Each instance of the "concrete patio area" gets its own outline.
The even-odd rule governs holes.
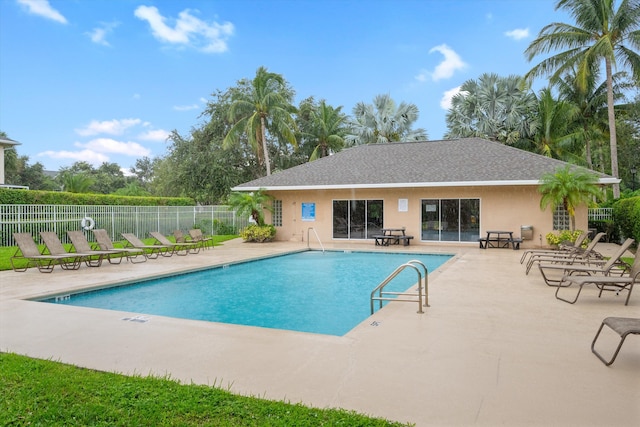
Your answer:
[[[640,426],[640,337],[630,335],[612,367],[606,367],[590,351],[591,342],[603,318],[610,316],[640,317],[640,288],[632,295],[628,306],[624,305],[625,294],[606,293],[599,299],[595,288],[585,288],[574,306],[557,300],[536,269],[527,275],[519,261],[522,251],[459,246],[376,247],[372,244],[325,245],[326,249],[354,249],[402,252],[453,253],[456,257],[429,275],[430,307],[418,315],[414,304],[393,302],[342,337],[320,335],[153,316],[145,323],[124,321],[131,313],[41,303],[25,300],[159,275],[170,274],[306,248],[306,243],[245,244],[236,239],[210,250],[183,257],[163,258],[140,264],[103,265],[99,268],[82,267],[78,272],[58,269],[47,275],[32,269],[24,273],[0,272],[0,352],[13,352],[99,370],[131,374],[168,375],[184,383],[214,384],[241,394],[320,407],[338,407],[422,426],[462,425],[497,426]],[[618,336],[605,330],[597,347],[608,355],[615,349]],[[613,245],[601,245],[598,250],[611,251]]]

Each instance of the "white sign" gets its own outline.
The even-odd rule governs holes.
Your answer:
[[[398,199],[398,211],[401,212],[407,212],[408,210],[408,199]]]

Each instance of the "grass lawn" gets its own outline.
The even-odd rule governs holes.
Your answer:
[[[51,361],[33,359],[14,354],[0,353],[0,425],[93,426],[386,426],[397,426],[408,425],[377,418],[371,418],[349,411],[338,409],[317,409],[295,404],[238,396],[216,387],[190,384],[184,385],[168,378],[127,376],[84,369]]]

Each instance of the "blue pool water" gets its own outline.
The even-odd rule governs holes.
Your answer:
[[[67,298],[52,299],[47,302],[165,316],[308,332],[342,336],[370,315],[370,295],[372,290],[400,265],[414,258],[423,262],[430,273],[452,257],[448,255],[430,255],[389,253],[307,251],[300,253],[241,263],[187,274],[156,279],[136,284],[72,295]],[[391,291],[405,291],[418,281],[414,269],[406,269],[384,289]]]

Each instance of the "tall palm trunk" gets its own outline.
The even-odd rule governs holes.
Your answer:
[[[265,135],[266,135],[266,130],[265,119],[262,115],[260,119],[261,121],[261,133],[262,147],[264,156],[264,160],[266,165],[266,175],[269,176],[271,175],[271,171],[270,160],[268,151],[267,142]]]
[[[605,57],[605,63],[607,86],[608,122],[609,120],[611,164],[611,175],[618,179],[619,174],[618,169],[617,141],[614,108],[614,102],[611,60],[607,57]],[[613,197],[616,199],[620,197],[620,188],[618,183],[613,184]]]
[[[585,144],[585,154],[587,166],[589,169],[593,169],[593,165],[591,147],[591,138],[587,135],[589,135],[588,126],[585,122],[583,126],[584,133],[586,137]]]

